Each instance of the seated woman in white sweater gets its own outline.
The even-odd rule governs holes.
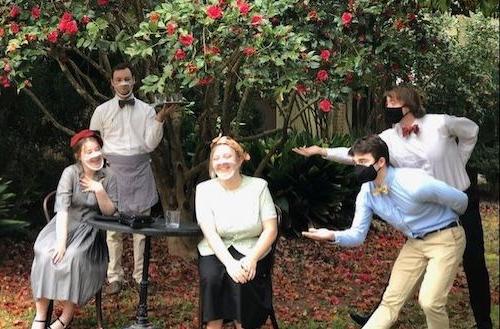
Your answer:
[[[199,256],[199,265],[203,319],[209,329],[222,327],[224,321],[235,321],[237,328],[253,329],[263,325],[272,310],[272,292],[271,279],[268,274],[271,264],[270,249],[277,235],[277,224],[274,204],[265,180],[242,175],[240,171],[242,163],[251,158],[233,138],[221,136],[214,139],[211,145],[209,168],[211,179],[198,185],[196,191],[196,213],[198,222],[205,236],[198,246]]]

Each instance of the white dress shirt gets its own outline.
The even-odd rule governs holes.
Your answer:
[[[419,134],[411,133],[408,137],[403,137],[402,126],[398,123],[378,135],[387,143],[389,149],[390,163],[396,167],[420,168],[432,176],[462,191],[466,190],[470,185],[470,180],[466,172],[465,167],[476,144],[479,128],[477,124],[466,118],[440,114],[427,114],[423,117],[416,119],[414,123],[419,126]],[[352,159],[348,154],[349,148],[340,147],[328,149],[326,159],[348,164],[353,164]]]
[[[209,222],[214,224],[217,232],[228,249],[231,245],[239,252],[245,255],[250,254],[258,240],[263,230],[263,221],[270,220],[276,220],[276,213],[274,204],[266,182],[262,179],[243,175],[241,184],[236,190],[226,190],[216,178],[205,181],[197,185],[195,202],[196,214],[198,223]],[[201,256],[213,255],[214,252],[205,237],[197,246]]]
[[[104,144],[102,150],[104,154],[111,154],[127,156],[148,153],[152,152],[159,144],[163,135],[163,123],[156,120],[156,112],[150,105],[136,98],[134,106],[127,104],[121,109],[118,104],[119,97],[115,97],[97,107],[91,119],[90,125],[90,129],[100,131]]]

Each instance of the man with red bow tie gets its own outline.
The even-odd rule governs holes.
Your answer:
[[[395,167],[420,168],[435,178],[442,181],[455,188],[465,192],[469,198],[469,204],[467,210],[460,218],[466,234],[467,243],[463,258],[463,264],[469,288],[470,301],[476,323],[477,329],[492,329],[492,324],[490,314],[491,305],[490,296],[489,277],[484,256],[484,243],[478,196],[471,188],[471,182],[466,171],[466,165],[477,141],[479,128],[477,124],[467,118],[441,114],[426,114],[425,110],[422,105],[421,97],[415,89],[410,87],[396,87],[385,93],[386,101],[385,119],[392,127],[383,131],[379,135],[388,146],[390,154],[390,163]],[[318,146],[296,148],[292,151],[304,156],[320,155],[329,160],[352,165],[354,160],[348,154],[349,148],[342,147],[336,148],[322,148]],[[353,320],[362,325],[369,319],[352,313]]]

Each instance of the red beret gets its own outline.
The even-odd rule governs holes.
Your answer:
[[[72,137],[70,141],[70,147],[74,147],[79,141],[85,138],[91,137],[95,138],[102,148],[103,142],[98,132],[89,129],[85,129],[81,131],[72,136]]]

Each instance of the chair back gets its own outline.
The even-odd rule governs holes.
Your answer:
[[[46,195],[43,201],[43,208],[44,214],[47,222],[48,224],[53,217],[54,215],[54,204],[55,202],[56,190],[52,191]]]

